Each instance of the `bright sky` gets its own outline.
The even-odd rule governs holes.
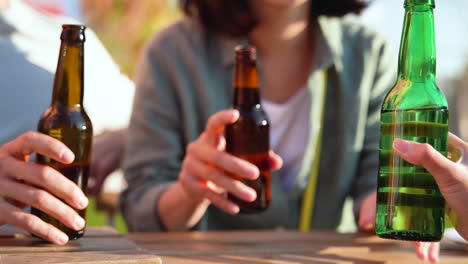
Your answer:
[[[468,0],[436,0],[436,7],[434,11],[435,17],[437,56],[437,73],[438,79],[443,79],[449,77],[454,77],[459,74],[468,63]],[[401,35],[402,27],[404,16],[403,0],[371,0],[370,7],[360,16],[363,22],[373,27],[382,33],[390,40],[396,51],[398,51]]]

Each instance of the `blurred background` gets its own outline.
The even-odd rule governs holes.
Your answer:
[[[81,17],[90,27],[94,29],[121,68],[124,73],[132,75],[141,50],[146,40],[156,32],[173,22],[181,16],[178,7],[178,0],[76,0],[67,0],[70,2],[81,2]]]
[[[94,30],[120,66],[122,71],[131,78],[134,72],[136,63],[145,41],[152,35],[169,24],[181,17],[181,13],[178,8],[178,0],[37,0],[26,0],[52,11],[70,16],[82,21]],[[435,14],[437,42],[438,80],[439,85],[445,92],[450,102],[453,123],[451,129],[468,141],[468,116],[460,108],[464,102],[468,102],[468,90],[465,86],[468,80],[468,31],[466,27],[468,23],[468,18],[465,14],[468,9],[468,0],[456,0],[444,1],[438,0],[436,4]],[[404,14],[403,0],[370,0],[368,9],[359,16],[353,16],[385,35],[392,45],[397,56]]]
[[[37,7],[61,15],[72,17],[82,22],[95,31],[100,39],[120,66],[122,71],[131,77],[144,42],[152,35],[169,24],[181,17],[178,7],[178,0],[69,0],[24,0]]]

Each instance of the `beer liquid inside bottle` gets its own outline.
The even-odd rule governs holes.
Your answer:
[[[238,179],[255,190],[257,194],[257,198],[254,202],[249,202],[242,200],[231,194],[228,194],[228,198],[240,207],[240,213],[255,213],[260,212],[268,208],[271,198],[271,175],[269,165],[269,123],[268,118],[261,106],[260,101],[260,93],[257,68],[256,65],[256,51],[254,47],[247,45],[241,45],[235,48],[236,59],[234,79],[234,108],[240,112],[239,120],[232,124],[227,126],[225,132],[227,152],[254,164],[259,168],[260,176],[255,180]]]
[[[61,37],[61,44],[58,63],[55,76],[52,99],[52,103],[41,117],[38,124],[38,131],[53,137],[63,142],[66,146],[72,150],[75,155],[75,160],[70,164],[63,164],[43,155],[37,154],[36,159],[36,163],[49,166],[57,170],[80,187],[86,195],[87,189],[92,138],[92,125],[90,120],[83,107],[83,89],[84,45],[85,37],[84,33],[85,27],[80,25],[63,25]],[[84,235],[84,230],[76,231],[68,227],[49,215],[33,207],[30,211],[44,221],[53,225],[68,235],[70,240],[77,239]],[[80,216],[85,218],[85,209],[77,211]]]
[[[444,212],[445,202],[433,177],[425,168],[408,163],[396,154],[392,147],[393,142],[397,138],[430,144],[443,155],[447,156],[448,144],[448,126],[449,116],[446,98],[437,86],[435,77],[436,67],[436,58],[433,10],[434,6],[434,0],[405,0],[405,18],[399,57],[399,66],[397,82],[384,100],[381,115],[380,164],[379,169],[376,220],[376,232],[380,237],[395,239],[417,241],[439,241],[444,231]]]

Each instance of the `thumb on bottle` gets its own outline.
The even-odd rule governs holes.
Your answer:
[[[445,157],[430,145],[426,143],[421,143],[399,139],[395,139],[393,143],[393,147],[397,154],[401,156],[406,161],[415,165],[423,167],[430,172],[439,183],[444,182],[443,176],[449,174],[454,170],[454,163]]]

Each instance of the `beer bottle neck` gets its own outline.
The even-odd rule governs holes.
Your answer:
[[[255,60],[249,59],[245,59],[241,60],[237,60],[236,63],[234,81],[233,85],[235,90],[234,93],[234,107],[247,108],[255,107],[260,104],[260,93],[258,75],[256,64]]]
[[[58,107],[73,108],[77,108],[81,107],[83,100],[83,76],[83,57],[84,51],[83,42],[67,42],[66,40],[62,40],[55,77],[53,93],[52,104]]]
[[[249,109],[260,106],[260,95],[259,90],[255,88],[235,87],[234,96],[234,107],[236,108],[245,109]]]
[[[405,3],[405,16],[399,56],[398,75],[400,79],[420,82],[431,81],[435,81],[436,67],[436,52],[433,9],[434,5],[432,0],[407,0]]]

